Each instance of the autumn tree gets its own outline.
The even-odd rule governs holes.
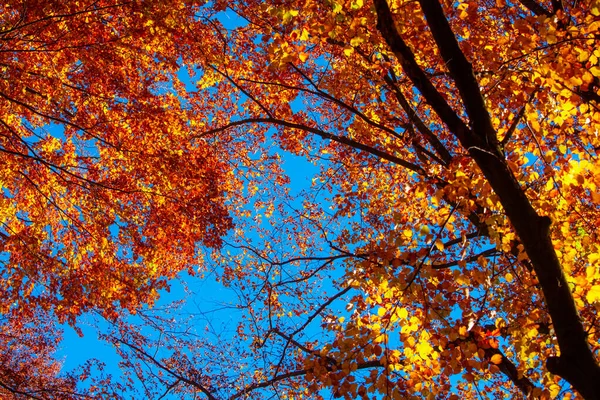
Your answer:
[[[183,270],[195,271],[199,262],[197,246],[219,246],[221,236],[232,226],[224,201],[228,166],[219,158],[217,146],[205,146],[201,140],[190,141],[202,116],[186,108],[183,85],[178,78],[185,45],[176,35],[180,25],[192,25],[198,34],[204,29],[192,4],[155,2],[79,1],[5,1],[0,7],[0,65],[2,72],[0,83],[0,216],[0,311],[6,323],[0,331],[2,365],[0,391],[21,396],[48,398],[51,388],[59,399],[74,391],[73,380],[57,378],[60,365],[49,359],[59,339],[58,322],[76,326],[77,317],[86,312],[98,312],[113,321],[124,310],[134,310],[142,304],[151,304],[167,280]],[[22,390],[24,382],[34,386]],[[211,43],[207,33],[204,44]],[[39,373],[41,382],[33,381]]]
[[[273,196],[269,190],[281,189],[281,176],[258,163],[252,170],[238,169],[248,188],[235,211],[239,235],[231,239],[229,251],[212,258],[224,281],[240,292],[240,307],[246,310],[238,330],[238,341],[249,340],[242,367],[222,378],[223,386],[181,384],[212,398],[261,397],[267,389],[292,397],[315,396],[325,389],[339,398],[371,397],[376,392],[393,399],[415,395],[475,397],[479,391],[498,396],[600,396],[597,356],[598,254],[598,111],[598,32],[600,13],[597,2],[480,1],[474,2],[356,0],[317,2],[262,2],[210,3],[217,10],[229,9],[246,22],[222,34],[225,61],[203,65],[203,79],[198,83],[207,98],[235,95],[238,106],[233,113],[219,110],[199,138],[246,148],[263,142],[263,152],[303,156],[321,168],[310,190]],[[157,359],[130,347],[129,357],[140,357],[156,367],[174,362],[171,354]]]
[[[50,19],[43,5],[6,12],[5,60],[3,170],[3,241],[6,257],[2,301],[8,311],[36,304],[71,322],[83,311],[98,309],[115,324],[105,336],[120,352],[133,386],[140,379],[146,397],[263,398],[270,392],[289,398],[333,396],[349,398],[464,397],[600,397],[597,315],[600,298],[599,189],[599,5],[597,1],[344,1],[296,1],[189,3],[151,2],[57,6]],[[209,272],[238,294],[239,302],[230,307],[239,322],[234,331],[202,333],[198,320],[176,321],[169,310],[139,308],[154,299],[163,279],[186,269]],[[317,169],[310,187],[298,192],[281,166],[300,156]],[[196,86],[191,90],[177,79],[180,68],[185,66]],[[237,15],[237,27],[226,29],[224,12]],[[134,319],[116,318],[122,307],[138,314]],[[63,124],[61,134],[51,134],[48,122]]]

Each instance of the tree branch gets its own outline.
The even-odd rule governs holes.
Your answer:
[[[410,121],[414,124],[417,129],[433,147],[438,155],[443,161],[446,166],[452,161],[452,157],[449,152],[439,139],[424,123],[419,117],[414,109],[410,105],[393,78],[385,75],[384,80],[392,90],[398,102],[407,115]]]
[[[503,373],[512,381],[514,385],[526,395],[529,396],[535,387],[533,383],[526,377],[520,374],[515,364],[510,359],[505,356],[503,352],[498,349],[493,348],[489,346],[477,346],[484,350],[485,357],[489,362],[493,356],[498,354],[503,358],[499,364],[495,364],[500,370]],[[459,339],[449,342],[455,346],[460,346],[460,343],[467,342],[471,342],[476,344],[480,343],[480,341],[474,332],[470,331],[468,336],[463,339]],[[495,325],[494,327],[491,329],[495,329]]]
[[[503,354],[500,350],[491,347],[484,349],[485,357],[489,360],[493,356],[497,354],[501,355],[502,361],[497,365],[502,373],[503,373],[512,381],[514,385],[522,391],[526,396],[530,395],[535,387],[531,380],[520,373],[514,363]]]
[[[440,264],[431,264],[431,268],[436,270],[448,268],[455,266],[462,262],[466,262],[467,263],[477,261],[479,257],[483,256],[485,257],[499,254],[496,248],[492,248],[484,251],[480,253],[473,255],[462,260],[458,260],[446,263]]]
[[[538,214],[507,164],[501,151],[498,147],[496,137],[471,68],[461,51],[449,26],[438,0],[419,0],[444,59],[452,66],[450,70],[458,87],[477,135],[473,135],[469,130],[461,129],[454,130],[451,125],[447,125],[463,146],[471,155],[498,196],[507,216],[524,246],[540,284],[556,334],[561,356],[548,358],[546,365],[549,371],[567,380],[584,398],[595,399],[600,398],[600,369],[587,341],[587,333],[584,328],[568,283],[550,237],[550,218]],[[379,22],[378,27],[403,64],[414,67],[414,58],[408,62],[404,59],[407,48],[396,29],[386,0],[374,0]],[[433,86],[422,81],[423,77],[416,72],[406,73],[417,88]],[[459,67],[466,68],[467,73],[459,71]],[[481,111],[481,116],[473,113]]]
[[[550,17],[552,14],[536,1],[534,0],[519,0],[519,3],[530,11],[537,16],[546,15],[544,16]]]
[[[206,395],[209,400],[219,400],[215,397],[214,397],[208,389],[199,383],[174,372],[173,370],[168,367],[164,365],[158,360],[141,348],[133,344],[129,343],[122,339],[113,336],[112,339],[128,347],[144,357],[145,358],[160,369],[171,375],[179,381],[184,382],[191,386],[196,388]]]
[[[343,144],[376,156],[380,158],[406,168],[423,176],[427,176],[426,172],[419,166],[413,163],[409,162],[385,152],[363,144],[352,139],[335,135],[321,130],[317,128],[312,127],[275,118],[248,118],[231,122],[221,127],[209,130],[195,136],[195,138],[203,137],[229,129],[238,126],[255,123],[262,123],[278,125],[293,129],[301,130],[315,134],[324,139],[331,140],[338,143]]]
[[[420,4],[442,57],[458,90],[470,121],[474,133],[484,140],[492,148],[497,148],[497,140],[495,131],[483,97],[480,91],[478,83],[475,77],[471,63],[467,60],[459,45],[454,33],[451,29],[438,0],[419,0]]]
[[[518,114],[513,121],[509,129],[502,140],[500,144],[503,149],[510,140],[522,118],[525,113],[526,108],[528,104],[532,102],[539,89],[538,85],[530,95],[528,99],[521,109]]]
[[[254,390],[267,387],[284,380],[294,377],[302,376],[307,374],[309,370],[304,369],[300,370],[293,371],[275,376],[268,380],[263,382],[252,384],[230,397],[229,396],[229,400],[233,400],[241,397],[245,395]],[[358,364],[357,369],[379,368],[383,367],[378,359],[374,361],[370,361]]]
[[[463,142],[469,142],[467,135],[470,131],[467,125],[460,119],[456,113],[437,90],[417,63],[412,51],[403,40],[396,28],[392,14],[386,0],[373,0],[377,14],[377,27],[390,48],[394,53],[400,62],[405,73],[424,97],[427,102],[441,119],[446,126]]]

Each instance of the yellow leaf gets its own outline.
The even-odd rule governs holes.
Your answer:
[[[580,86],[583,82],[581,78],[574,76],[569,79],[569,83],[574,86]]]
[[[361,8],[364,4],[364,0],[353,0],[351,5],[351,9],[357,9]]]
[[[420,232],[422,235],[426,235],[430,233],[430,228],[428,226],[424,225],[420,228]]]
[[[299,38],[302,41],[304,41],[308,39],[309,38],[309,34],[307,30],[304,28],[303,27],[301,34]]]
[[[457,8],[460,12],[459,17],[461,19],[466,19],[468,16],[467,10],[468,6],[468,4],[466,3],[460,3]]]
[[[600,300],[600,285],[594,285],[588,292],[586,296],[587,302],[592,303],[598,300]]]
[[[551,398],[557,398],[561,390],[561,388],[559,385],[552,383],[554,384],[550,384],[549,389]]]
[[[54,137],[49,137],[43,142],[42,147],[43,151],[48,152],[54,152],[60,149],[61,148],[61,144],[60,140]]]
[[[560,146],[559,144],[559,149],[560,153],[564,155],[567,151],[567,147],[563,144],[561,144]]]
[[[346,46],[348,47],[345,47],[343,51],[346,56],[351,56],[353,54],[354,50],[352,47]]]
[[[299,53],[299,58],[301,62],[305,62],[307,60],[308,56],[306,53],[302,52]]]
[[[582,78],[582,81],[585,83],[590,84],[592,83],[594,79],[593,75],[589,72],[588,71],[584,71]],[[584,110],[583,112],[585,112]],[[586,110],[587,112],[587,109]]]
[[[508,273],[504,276],[506,280],[508,283],[511,283],[514,279],[513,275],[511,273]]]
[[[444,250],[444,246],[443,242],[439,239],[437,241],[436,239],[435,245],[436,247],[439,251],[443,251]]]
[[[398,317],[402,319],[406,319],[408,315],[408,311],[404,308],[401,308],[398,312]]]
[[[426,341],[422,341],[424,342],[419,342],[416,347],[416,349],[420,357],[423,358],[427,357],[433,350],[432,346]]]
[[[407,229],[403,230],[404,237],[405,236],[409,238],[411,238],[413,234],[412,230],[408,229]]]
[[[200,89],[205,89],[209,87],[213,86],[220,82],[222,80],[221,76],[217,74],[211,70],[206,70],[200,80],[196,82],[197,87]]]
[[[502,355],[498,354],[494,354],[491,358],[490,361],[494,364],[498,365],[498,364],[502,363],[503,360]]]
[[[289,22],[291,19],[299,14],[298,10],[286,10],[283,14],[283,22],[284,24]]]
[[[350,45],[354,47],[358,46],[359,45],[364,42],[364,38],[361,36],[354,36],[350,41]]]

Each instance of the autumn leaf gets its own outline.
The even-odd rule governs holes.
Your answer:
[[[600,300],[600,285],[595,285],[591,287],[586,296],[586,298],[589,303],[593,303],[599,300]]]
[[[490,360],[492,363],[497,365],[502,363],[503,362],[503,358],[501,354],[494,354],[491,358]]]

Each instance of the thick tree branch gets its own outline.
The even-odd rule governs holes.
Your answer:
[[[537,16],[545,15],[546,16],[550,17],[552,14],[536,1],[534,0],[518,0],[520,1],[518,2],[530,11]]]
[[[527,396],[531,395],[535,387],[531,380],[519,373],[517,368],[514,363],[503,354],[500,350],[489,347],[485,349],[484,348],[485,356],[488,360],[497,354],[501,355],[502,361],[497,365],[502,373],[504,373],[513,383],[520,390]]]
[[[416,153],[417,157],[425,162],[432,160],[441,165],[446,165],[440,158],[433,153],[428,150],[420,144],[416,138],[414,138],[412,144],[414,149]],[[409,131],[415,132],[411,124],[409,127]]]
[[[527,396],[531,395],[535,386],[530,380],[519,372],[515,364],[510,359],[505,356],[503,352],[498,349],[493,348],[486,344],[485,346],[481,346],[480,341],[481,337],[475,336],[477,335],[471,330],[466,338],[461,338],[451,342],[450,343],[455,346],[460,346],[461,343],[466,342],[470,342],[478,344],[478,347],[484,349],[485,359],[489,362],[491,362],[492,356],[499,354],[502,358],[500,363],[496,364],[500,371],[508,377],[518,389],[522,391]],[[495,329],[495,325],[494,327],[491,329]]]
[[[374,0],[375,8],[377,12],[377,26],[383,37],[400,62],[405,73],[424,97],[427,102],[450,130],[460,137],[461,142],[467,140],[467,134],[470,132],[468,126],[460,119],[456,113],[437,90],[417,63],[412,51],[403,40],[396,28],[392,14],[386,0]]]
[[[438,0],[420,0],[419,2],[425,15],[435,41],[440,51],[442,57],[459,92],[474,133],[479,136],[492,148],[497,148],[497,140],[495,131],[483,97],[480,91],[478,83],[475,77],[471,63],[467,60],[459,45],[453,32],[450,27],[443,10]]]

